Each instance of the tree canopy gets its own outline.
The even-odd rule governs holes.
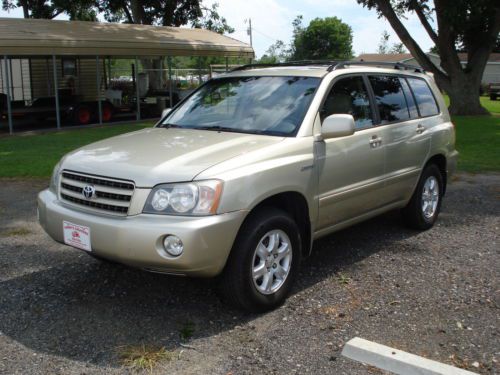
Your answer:
[[[451,102],[450,109],[451,114],[474,114],[487,113],[480,103],[478,95],[484,70],[490,54],[496,44],[500,28],[500,1],[494,0],[355,0],[365,7],[376,10],[380,17],[386,18],[400,39],[424,69],[432,72],[439,86],[449,94]],[[433,50],[439,52],[441,63],[439,67],[435,65],[418,44],[404,25],[403,21],[408,13],[415,13],[435,46]],[[467,52],[467,63],[462,65],[458,53],[461,49]]]
[[[317,18],[311,21],[307,27],[303,28],[300,22],[301,18],[296,19],[294,25],[294,39],[292,43],[292,59],[297,60],[316,59],[320,60],[335,59],[350,59],[352,56],[352,31],[351,27],[336,17],[328,17],[326,18]]]
[[[52,19],[62,14],[68,15],[71,20],[80,20],[93,21],[97,20],[97,12],[95,0],[79,0],[75,1],[61,0],[2,0],[2,9],[9,11],[9,10],[20,7],[23,11],[24,18],[35,18]]]
[[[2,0],[2,8],[7,11],[19,7],[23,9],[24,18],[39,18],[52,19],[62,14],[68,15],[71,20],[78,20],[97,21],[97,15],[101,13],[108,22],[121,22],[151,25],[173,26],[177,27],[188,24],[193,27],[206,29],[221,33],[231,33],[235,30],[228,25],[226,19],[218,14],[218,3],[214,3],[209,7],[205,7],[200,0],[70,0]]]

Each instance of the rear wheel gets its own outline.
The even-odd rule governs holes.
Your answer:
[[[407,225],[415,229],[424,230],[431,228],[436,221],[440,211],[443,189],[443,177],[438,167],[434,163],[426,166],[421,176],[416,189],[409,203],[402,211],[403,216]]]
[[[112,106],[108,104],[104,104],[102,107],[102,121],[104,122],[110,122],[113,116],[113,108]]]
[[[89,124],[92,118],[92,113],[89,107],[87,106],[82,105],[82,106],[77,107],[75,111],[75,123],[79,125],[84,125]]]
[[[290,290],[299,268],[301,256],[301,245],[299,230],[292,218],[284,211],[273,208],[262,208],[250,216],[242,227],[236,239],[227,263],[219,281],[223,299],[240,309],[253,312],[260,312],[272,309],[283,303]]]

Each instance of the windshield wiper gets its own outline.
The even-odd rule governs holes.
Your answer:
[[[162,124],[161,127],[166,128],[183,128],[185,127],[176,124],[168,123],[164,123],[166,124]]]
[[[241,133],[246,133],[246,131],[239,129],[229,127],[219,126],[197,126],[192,128],[193,129],[201,130],[220,131],[236,132]]]

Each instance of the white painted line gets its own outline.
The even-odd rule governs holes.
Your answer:
[[[342,355],[346,357],[396,374],[405,375],[478,375],[474,373],[412,354],[360,338],[356,337],[347,342],[343,348]]]

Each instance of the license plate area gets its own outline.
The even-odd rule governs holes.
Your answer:
[[[70,246],[83,250],[90,252],[92,251],[91,246],[91,236],[89,227],[76,224],[67,221],[63,221],[63,225],[64,243]]]

